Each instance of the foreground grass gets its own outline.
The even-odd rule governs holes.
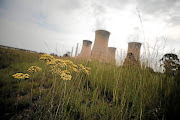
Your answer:
[[[81,73],[76,74],[72,74],[72,81],[64,81],[52,75],[45,63],[39,60],[40,54],[26,52],[1,48],[0,51],[0,79],[0,105],[3,110],[1,113],[1,119],[100,119],[104,120],[115,119],[121,120],[132,119],[167,119],[175,117],[179,111],[179,86],[173,77],[167,76],[163,74],[153,72],[150,68],[126,67],[118,67],[112,64],[102,63],[95,61],[88,62],[86,61],[79,61],[72,59],[73,63],[80,63],[91,68],[90,74],[86,75]],[[18,72],[26,73],[28,68],[33,65],[41,67],[44,71],[30,75],[30,79],[22,80],[17,80],[12,77],[12,75]]]

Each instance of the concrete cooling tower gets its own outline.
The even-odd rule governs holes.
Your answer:
[[[91,48],[92,42],[88,40],[83,40],[83,43],[81,52],[79,56],[78,57],[82,59],[90,59],[91,55]]]
[[[124,65],[131,63],[138,64],[140,63],[139,58],[140,60],[140,49],[142,44],[138,42],[129,42],[128,45],[128,50],[126,58],[124,62]]]
[[[107,62],[111,62],[115,63],[116,62],[115,57],[116,48],[114,47],[108,47],[108,51]]]
[[[102,61],[106,61],[108,52],[108,42],[110,34],[110,32],[103,30],[97,30],[95,33],[95,40],[93,48],[91,54],[91,58],[94,59]]]

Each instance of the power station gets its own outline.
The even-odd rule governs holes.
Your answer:
[[[89,60],[91,56],[91,48],[92,42],[88,40],[83,40],[83,43],[81,52],[79,56],[78,57],[82,59],[88,59]]]
[[[115,57],[116,48],[114,47],[108,47],[108,53],[107,58],[107,62],[115,63],[116,62]]]
[[[107,60],[108,48],[108,44],[110,33],[110,32],[103,30],[97,30],[95,33],[95,38],[94,45],[91,52],[91,59],[95,59],[101,61],[105,61]]]
[[[131,64],[137,64],[137,66],[140,62],[140,49],[142,44],[138,42],[129,42],[128,45],[128,50],[127,55],[124,62],[124,66],[125,65],[133,63]]]
[[[83,40],[83,43],[81,52],[77,58],[81,59],[92,60],[97,60],[103,62],[117,63],[116,62],[116,48],[114,47],[108,47],[109,38],[111,33],[105,30],[96,30],[95,33],[95,37],[94,44],[92,49],[91,51],[92,43],[90,40]],[[123,65],[134,64],[140,65],[140,51],[142,43],[136,42],[129,42],[128,45],[128,49],[126,57],[124,62]],[[77,46],[78,48],[78,43]]]

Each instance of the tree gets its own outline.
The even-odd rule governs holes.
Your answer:
[[[161,65],[165,66],[164,67],[164,73],[167,75],[171,75],[176,76],[177,75],[179,70],[177,69],[180,69],[180,63],[177,55],[172,53],[167,53],[169,54],[165,54],[162,58],[161,60],[160,58]]]
[[[70,57],[70,52],[69,51],[67,52],[62,56],[65,57]]]

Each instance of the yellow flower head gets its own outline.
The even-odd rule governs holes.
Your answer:
[[[32,66],[26,71],[30,72],[35,73],[33,72],[38,72],[42,71],[42,68],[36,66]]]
[[[55,59],[56,63],[65,63],[64,60],[60,59]]]
[[[54,68],[56,69],[51,69],[52,74],[54,74],[58,75],[62,73],[61,69],[57,68],[59,69]]]
[[[29,74],[24,74],[24,78],[29,78]]]
[[[77,72],[78,72],[78,69],[74,68],[72,68],[72,71]]]
[[[62,68],[66,67],[68,65],[64,62],[62,63],[57,63],[58,66]]]
[[[61,59],[54,59],[46,63],[49,65],[50,65],[50,67],[54,66],[62,68],[66,67],[66,63]]]
[[[79,68],[80,69],[84,69],[85,68],[82,64],[78,64]]]
[[[24,79],[28,79],[29,78],[29,74],[17,73],[11,76],[15,77],[14,78],[23,80]]]
[[[47,65],[51,65],[51,66],[56,64],[57,63],[53,60],[49,61],[47,61]]]
[[[74,69],[75,68],[77,68],[79,67],[75,64],[73,64]]]
[[[88,75],[89,75],[89,71],[88,70],[84,70],[84,73]]]
[[[67,74],[69,74],[71,73],[67,70],[62,71]]]
[[[71,80],[72,76],[70,75],[68,75],[64,72],[62,72],[61,77],[61,79],[66,80]]]
[[[91,68],[87,67],[85,67],[81,64],[78,65],[80,70],[86,74],[89,74],[89,72]]]
[[[65,63],[72,66],[73,64],[73,62],[69,60],[64,60]]]
[[[45,60],[43,61],[48,62],[54,59],[54,57],[50,55],[46,54],[43,54],[40,58],[40,60]]]

